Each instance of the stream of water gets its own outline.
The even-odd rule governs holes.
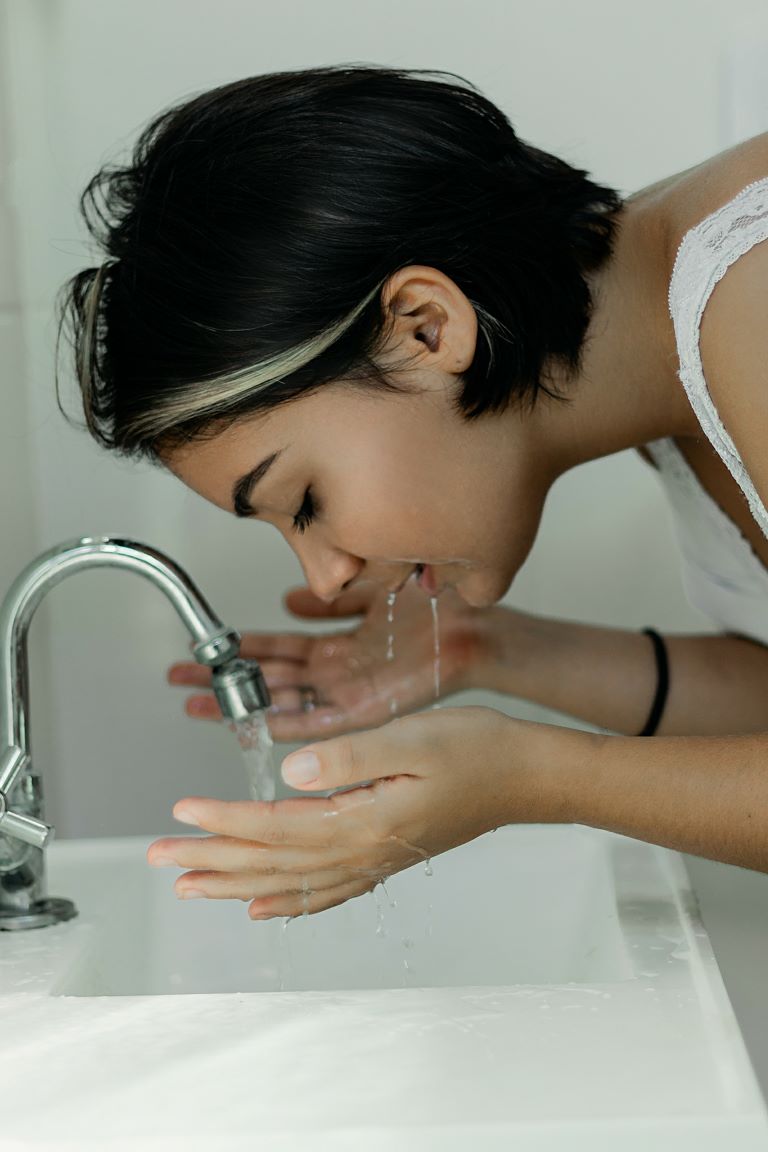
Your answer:
[[[440,684],[440,655],[438,601],[437,596],[431,596],[430,601],[433,629],[433,672],[434,698],[433,709],[439,708]],[[394,611],[397,593],[391,591],[387,597],[387,611],[388,632],[386,660],[394,660]],[[406,985],[412,972],[408,957],[408,950],[414,947],[415,940],[403,937],[401,941],[405,950],[403,961]],[[399,841],[406,844],[409,849],[418,853],[424,861],[425,875],[429,877],[433,875],[430,857],[421,849],[405,841]],[[383,910],[374,887],[372,895],[376,902],[377,914],[377,935],[386,936],[383,921]],[[428,906],[425,924],[425,936],[432,936],[432,906],[431,901]],[[394,716],[398,713],[398,700],[393,696],[390,700],[390,714]],[[391,901],[391,906],[395,908],[395,903]],[[393,837],[396,841],[401,838]],[[383,880],[380,885],[384,887]]]
[[[274,801],[276,793],[276,772],[273,757],[273,742],[267,725],[265,712],[261,711],[251,715],[247,721],[231,725],[236,734],[243,755],[250,797],[257,801]],[[433,658],[434,708],[439,708],[440,682],[440,653],[438,607],[436,595],[430,598],[433,629]],[[286,932],[292,917],[285,917],[279,934],[277,963],[281,991],[286,989],[289,973],[289,955],[287,949]],[[387,937],[384,923],[384,911],[377,889],[381,887],[391,908],[396,908],[396,901],[390,898],[382,878],[370,893],[375,902],[377,918],[376,936]],[[386,661],[394,660],[394,612],[397,594],[393,592],[387,595],[387,612],[388,632]],[[404,980],[406,986],[412,973],[408,952],[416,946],[413,939],[402,936]],[[392,837],[421,856],[424,862],[426,876],[433,876],[431,860],[423,850],[396,836]],[[308,886],[308,879],[305,875],[302,879],[302,920],[307,921],[310,890]],[[425,925],[425,936],[432,935],[432,906],[429,902]],[[390,713],[395,716],[398,711],[398,700],[393,696],[390,700]]]
[[[250,714],[248,720],[233,725],[242,751],[250,796],[254,801],[271,801],[275,799],[275,768],[273,758],[273,741],[267,725],[265,712],[261,711]]]

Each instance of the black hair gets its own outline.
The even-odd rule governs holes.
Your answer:
[[[461,378],[456,407],[467,420],[549,393],[544,370],[551,359],[576,376],[593,304],[586,276],[611,256],[622,200],[618,192],[589,180],[588,173],[520,140],[503,112],[464,79],[448,72],[363,65],[339,65],[255,76],[219,87],[162,112],[140,134],[128,166],[106,164],[91,180],[80,198],[80,211],[107,259],[72,276],[59,293],[59,337],[70,320],[76,374],[88,429],[100,443],[124,454],[157,458],[161,449],[202,436],[238,417],[273,408],[333,380],[398,390],[403,383],[375,362],[393,320],[382,307],[381,290],[393,272],[414,263],[434,267],[452,279],[476,309],[478,336],[474,359]]]

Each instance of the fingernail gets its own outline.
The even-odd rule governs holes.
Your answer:
[[[178,890],[177,890],[176,894],[180,899],[203,898],[206,894],[200,890],[192,888],[187,888]]]
[[[320,770],[320,762],[318,756],[312,752],[300,752],[287,757],[282,763],[282,774],[284,781],[290,785],[298,786],[312,782],[318,777]]]
[[[181,809],[179,810],[174,810],[173,814],[175,819],[186,824],[195,826],[199,826],[197,819],[188,811]]]

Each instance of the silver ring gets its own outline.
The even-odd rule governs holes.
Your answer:
[[[316,689],[311,686],[299,686],[298,690],[300,698],[300,707],[303,712],[308,712],[314,710],[318,703]]]

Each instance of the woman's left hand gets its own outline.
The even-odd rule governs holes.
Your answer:
[[[294,797],[275,802],[234,801],[192,797],[177,802],[173,816],[215,834],[209,837],[158,840],[150,846],[147,857],[150,864],[173,864],[189,870],[176,880],[176,895],[250,901],[249,916],[255,919],[320,912],[368,891],[391,874],[468,841],[502,824],[566,819],[553,768],[559,757],[549,741],[583,734],[517,720],[486,707],[458,707],[424,712],[398,718],[376,729],[352,733],[316,743],[286,757],[282,775],[291,786],[316,791],[352,785],[361,785],[326,797]]]

